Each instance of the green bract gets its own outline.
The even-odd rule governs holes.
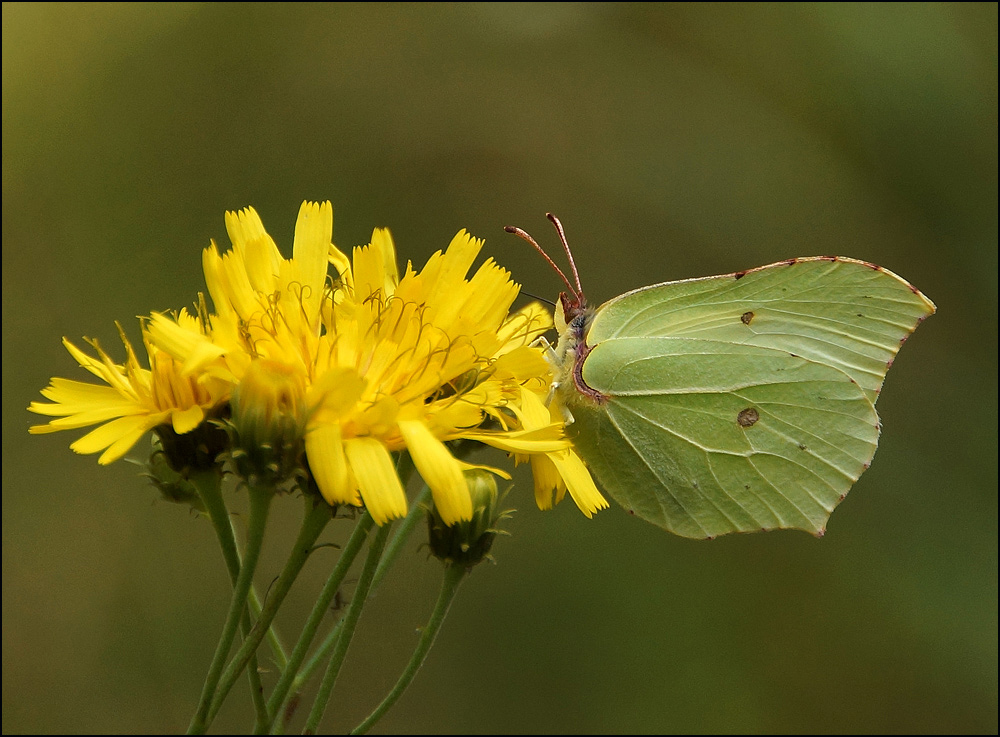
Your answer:
[[[886,373],[902,343],[936,307],[909,283],[879,266],[841,257],[819,257],[787,261],[733,274],[660,284],[629,292],[606,303],[591,315],[564,296],[569,324],[560,345],[565,371],[558,390],[576,420],[568,429],[576,447],[607,492],[632,513],[677,534],[698,539],[730,533],[795,527],[820,536],[831,513],[869,464],[876,450],[880,427],[874,406]]]

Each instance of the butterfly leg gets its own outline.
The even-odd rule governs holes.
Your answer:
[[[554,375],[560,376],[562,363],[558,353],[551,343],[543,336],[539,336],[531,345],[534,347],[539,347],[543,349],[543,356],[550,367]],[[544,401],[546,407],[550,406],[560,386],[561,381],[557,378],[550,383],[549,390]],[[560,404],[559,408],[565,425],[569,425],[574,422],[574,418],[568,407],[564,404]]]

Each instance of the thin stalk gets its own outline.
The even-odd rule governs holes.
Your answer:
[[[408,538],[418,522],[423,521],[426,515],[426,507],[431,497],[431,491],[429,487],[424,485],[414,501],[409,511],[386,548],[385,552],[380,561],[375,573],[372,585],[373,590],[378,587],[382,579],[403,548]]]
[[[221,478],[217,472],[205,472],[192,475],[190,479],[197,489],[216,532],[230,575],[234,582],[241,564],[236,538],[236,534],[229,511],[225,504],[221,491]],[[273,658],[278,668],[283,670],[287,662],[287,656],[276,629],[272,624],[267,635]],[[255,587],[252,583],[248,598],[250,613],[254,619],[259,617],[262,607]]]
[[[302,631],[288,662],[267,703],[267,710],[270,717],[266,726],[269,732],[272,721],[281,721],[279,711],[294,681],[299,668],[306,655],[318,628],[327,613],[328,608],[362,546],[373,524],[372,516],[366,510],[358,521],[335,566],[321,592]]]
[[[272,621],[272,625],[268,628],[266,637],[271,651],[273,660],[278,670],[283,670],[286,666],[288,657],[286,653],[276,626]],[[255,622],[259,618],[262,610],[262,605],[256,590],[255,586],[252,586],[248,598],[250,611]]]
[[[312,677],[321,665],[326,662],[338,641],[343,628],[343,619],[340,619],[328,634],[315,653],[309,660],[305,667],[296,675],[292,685],[292,696],[283,707],[282,714],[282,720],[275,719],[271,734],[282,734],[293,713],[292,709],[289,704],[297,698],[305,685]]]
[[[388,545],[380,561],[372,583],[372,592],[376,589],[396,556],[397,557],[409,535],[426,512],[423,506],[430,498],[431,494],[429,487],[425,486],[418,495],[413,506]],[[342,622],[338,622],[321,644],[315,653],[295,677],[292,687],[292,693],[298,693],[309,680],[322,663],[326,661],[342,630]]]
[[[209,712],[226,658],[231,648],[246,605],[248,594],[262,546],[273,490],[249,485],[250,513],[245,555],[234,589],[227,618],[204,685],[198,707],[189,726],[188,734],[203,734],[210,723]]]
[[[222,469],[194,473],[189,479],[197,490],[213,525],[230,575],[232,584],[235,588],[241,567],[241,562],[230,517],[221,492]],[[263,690],[255,655],[247,671],[253,705],[258,721],[267,714],[263,696]],[[241,634],[245,638],[251,627],[250,613],[244,608],[240,623]],[[250,597],[254,593],[251,584]],[[256,615],[260,612],[258,604]]]
[[[446,568],[439,597],[427,625],[423,630],[417,646],[407,666],[392,690],[371,714],[349,734],[364,734],[390,709],[410,684],[425,660],[450,607],[459,586],[467,570],[464,566],[451,565]]]
[[[331,518],[331,508],[322,500],[307,494],[305,498],[306,510],[298,536],[284,568],[269,593],[259,619],[221,676],[207,715],[207,725],[211,723],[234,684],[258,648],[284,599],[312,551],[315,541]]]
[[[342,633],[338,639],[302,734],[314,734],[322,717],[332,692],[369,592],[374,575],[386,543],[391,525],[387,523],[380,527],[370,545],[368,555],[350,605],[343,621]]]
[[[296,646],[296,651],[302,648],[298,659],[293,652],[292,665],[284,671],[268,702],[268,709],[272,719],[271,734],[281,734],[294,710],[291,705],[301,690],[321,664],[326,661],[342,631],[342,621],[337,623],[303,669],[299,668],[314,637],[316,629],[340,584],[339,579],[335,587],[328,582],[314,608]],[[376,589],[387,571],[403,548],[406,541],[418,522],[422,520],[426,511],[425,506],[430,500],[431,492],[428,486],[424,485],[411,506],[409,511],[392,538],[378,564],[371,587],[372,591]],[[414,469],[408,454],[404,454],[398,461],[397,468],[404,482],[408,480]],[[338,573],[336,569],[331,575],[331,582]],[[353,535],[347,546],[355,540]],[[372,524],[369,517],[368,530]],[[347,564],[349,566],[357,552]],[[317,620],[313,627],[313,616]]]

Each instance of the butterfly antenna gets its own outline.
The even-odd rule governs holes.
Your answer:
[[[570,264],[576,284],[576,294],[578,298],[582,297],[583,293],[582,287],[574,258],[566,238],[564,229],[559,219],[551,213],[546,213],[546,217],[554,224]]]
[[[525,296],[545,303],[549,305],[554,308],[556,303],[547,298],[539,296],[521,289],[520,294]]]
[[[581,293],[576,291],[573,286],[564,273],[553,260],[531,236],[527,232],[520,228],[512,226],[504,226],[506,232],[514,234],[526,241],[543,257],[562,279],[571,293],[579,299]],[[578,277],[577,281],[579,285]]]

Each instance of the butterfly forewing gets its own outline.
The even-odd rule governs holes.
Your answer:
[[[900,346],[922,319],[934,312],[934,305],[904,280],[881,267],[842,257],[818,257],[792,260],[729,275],[679,281],[642,288],[613,299],[599,309],[586,340],[589,345],[621,337],[689,337],[778,349],[842,370],[858,382],[873,403],[876,399],[886,372]]]

